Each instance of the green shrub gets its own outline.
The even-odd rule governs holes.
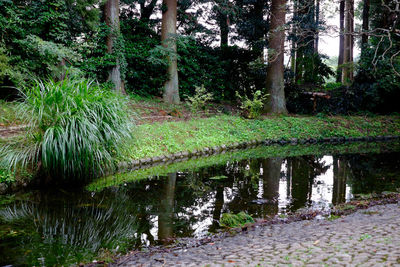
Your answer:
[[[28,168],[41,171],[42,174],[65,178],[79,178],[100,175],[108,168],[113,167],[113,159],[119,155],[122,146],[127,139],[131,137],[132,129],[131,119],[123,97],[111,91],[105,89],[92,81],[75,78],[70,78],[60,82],[48,81],[36,81],[33,86],[24,90],[23,96],[24,100],[18,108],[18,113],[28,126],[25,138],[16,141],[0,148],[0,164],[12,171],[21,168]]]
[[[343,86],[343,84],[339,82],[329,82],[324,85],[324,90],[327,91],[327,92],[336,90]]]
[[[15,181],[15,176],[10,172],[8,170],[0,169],[0,183],[11,183]]]
[[[244,212],[241,212],[237,214],[226,213],[222,214],[220,221],[220,225],[224,227],[234,228],[237,227],[241,227],[249,223],[254,223],[254,219],[249,215]]]
[[[241,109],[244,111],[247,118],[254,119],[258,118],[261,115],[265,100],[267,97],[267,95],[263,95],[261,91],[257,90],[253,95],[253,99],[251,99],[246,96],[242,97],[243,96],[240,96],[238,92],[236,92],[236,96],[240,99],[241,105]]]
[[[207,91],[204,86],[204,85],[200,86],[196,86],[195,88],[195,92],[194,96],[190,97],[188,97],[188,100],[190,104],[190,109],[194,112],[198,111],[202,109],[204,110],[206,106],[206,103],[212,100],[213,98],[212,94],[207,92]]]

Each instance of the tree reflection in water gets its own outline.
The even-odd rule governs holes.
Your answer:
[[[170,242],[173,238],[190,236],[199,237],[219,229],[219,219],[224,212],[236,213],[244,211],[256,218],[265,217],[296,210],[303,207],[316,208],[326,207],[330,203],[337,204],[348,200],[351,193],[368,193],[374,190],[381,191],[400,187],[400,160],[399,153],[379,154],[289,157],[285,159],[281,158],[264,158],[227,162],[223,164],[191,171],[180,172],[114,187],[105,189],[100,193],[81,192],[71,193],[38,193],[26,199],[7,206],[0,210],[0,264],[41,265],[44,260],[47,265],[65,265],[90,258],[101,249],[132,248]],[[224,179],[209,179],[216,176],[225,177]]]

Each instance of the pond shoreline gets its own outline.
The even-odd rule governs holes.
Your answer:
[[[376,136],[354,137],[330,137],[317,139],[317,138],[301,139],[293,138],[289,140],[285,139],[277,139],[253,140],[240,143],[234,143],[231,145],[226,145],[216,146],[211,148],[207,147],[201,150],[189,151],[184,151],[171,154],[158,156],[136,160],[118,162],[117,172],[121,172],[143,168],[152,167],[156,163],[164,164],[165,163],[172,163],[187,160],[194,157],[204,157],[226,153],[237,150],[252,148],[259,146],[283,145],[299,145],[326,144],[335,145],[348,143],[365,142],[382,142],[400,140],[400,136],[387,135],[389,136]]]
[[[296,116],[275,116],[265,117],[260,120],[247,120],[236,116],[220,115],[208,118],[199,118],[186,121],[155,123],[138,125],[135,131],[135,139],[126,144],[126,150],[122,158],[115,159],[115,167],[105,171],[104,176],[141,168],[145,168],[159,164],[167,164],[187,160],[191,158],[204,157],[257,146],[286,145],[337,144],[363,142],[368,142],[400,140],[400,116],[377,116],[373,117],[351,116],[332,116],[318,117]],[[11,173],[0,169],[0,181],[7,181],[0,184],[0,194],[12,193],[27,187],[32,183],[32,179],[23,176],[17,177]],[[0,139],[0,144],[7,144],[7,139]],[[30,173],[31,177],[35,177],[35,173]]]
[[[158,156],[150,158],[146,158],[139,160],[125,161],[119,162],[116,169],[106,175],[108,176],[129,171],[148,168],[161,165],[167,165],[179,162],[183,162],[192,159],[200,158],[205,158],[216,155],[237,151],[264,146],[271,146],[276,145],[283,146],[310,145],[321,144],[336,145],[356,143],[388,142],[400,140],[400,136],[391,136],[377,136],[355,137],[336,137],[316,139],[317,138],[301,139],[294,138],[290,140],[278,139],[269,139],[261,141],[255,140],[239,143],[235,143],[229,146],[224,145],[217,147],[209,148],[207,147],[202,150],[197,150],[193,152],[185,151],[163,156]],[[0,195],[11,194],[19,191],[30,186],[29,181],[23,180],[18,180],[12,184],[0,183]]]
[[[210,246],[218,246],[218,243],[221,243],[230,238],[235,238],[238,236],[246,236],[250,233],[271,227],[286,225],[295,225],[304,224],[304,221],[316,222],[320,224],[324,222],[330,223],[334,223],[354,214],[359,213],[374,215],[380,213],[375,210],[380,210],[380,206],[384,208],[388,205],[395,205],[399,207],[400,199],[400,193],[388,192],[369,198],[361,198],[335,206],[329,213],[320,211],[309,210],[297,212],[286,217],[279,217],[278,215],[269,219],[258,220],[254,223],[240,228],[233,228],[201,239],[191,238],[177,239],[175,243],[165,247],[159,246],[149,247],[145,249],[148,251],[131,251],[127,254],[122,256],[117,256],[110,266],[129,266],[137,264],[141,266],[150,266],[166,264],[179,264],[179,253],[183,254],[190,250],[197,250],[201,253],[203,252],[202,247],[206,248]],[[177,257],[178,262],[173,263],[160,261],[164,257]],[[220,258],[227,264],[233,263],[227,258]],[[95,263],[88,264],[85,266],[96,266],[100,261]],[[198,255],[202,258],[206,257]]]

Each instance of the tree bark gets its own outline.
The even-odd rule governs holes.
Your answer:
[[[114,52],[114,47],[115,39],[118,38],[119,33],[120,29],[119,14],[119,0],[107,0],[104,7],[104,11],[105,19],[107,26],[111,29],[109,34],[106,39],[107,51],[110,54]],[[125,93],[124,88],[124,84],[121,78],[121,72],[120,65],[118,57],[115,64],[109,72],[108,80],[114,84],[114,90]]]
[[[318,54],[319,48],[319,30],[320,12],[320,0],[316,0],[315,12],[315,16],[316,30],[314,44],[314,53],[317,54]]]
[[[220,39],[220,44],[221,48],[226,47],[228,47],[229,44],[228,41],[229,30],[228,19],[227,15],[220,13],[219,16],[220,35],[221,41]]]
[[[268,61],[266,83],[267,91],[269,95],[265,104],[264,111],[277,114],[282,113],[287,113],[284,88],[284,52],[285,32],[284,28],[286,11],[286,0],[272,0],[271,7],[271,20],[270,27]]]
[[[163,9],[167,10],[163,10],[162,19],[162,32],[161,37],[163,46],[171,49],[172,51],[168,57],[168,68],[167,73],[169,77],[164,85],[163,100],[168,103],[173,104],[177,104],[180,102],[179,93],[178,73],[177,66],[177,58],[176,54],[177,50],[176,41],[176,36],[177,10],[177,0],[163,0]]]
[[[56,78],[59,81],[63,81],[65,79],[66,73],[66,61],[63,57],[57,66],[60,72]]]
[[[340,12],[340,33],[339,48],[338,67],[337,72],[337,76],[336,80],[337,82],[341,82],[342,75],[343,53],[344,55],[344,27],[345,7],[345,0],[340,0],[340,8],[339,6]]]
[[[367,33],[369,29],[369,14],[370,4],[370,0],[364,0],[363,7],[363,12],[362,17],[363,15],[362,31],[361,50],[361,54],[363,55],[367,46],[368,42],[368,33]]]
[[[264,7],[265,5],[264,0],[257,0],[254,5],[254,9],[255,13],[254,12],[256,22],[255,25],[254,33],[255,37],[255,44],[253,48],[256,53],[260,55],[259,57],[263,60],[264,60],[264,45],[265,41],[264,37],[265,33],[265,28],[263,24],[264,22]]]
[[[291,69],[293,73],[293,82],[296,82],[297,70],[296,66],[297,66],[296,62],[298,61],[296,60],[297,54],[297,39],[296,41],[297,35],[296,37],[297,32],[296,25],[292,25],[292,32],[293,40],[292,38],[291,57]],[[299,0],[294,0],[293,7],[293,17],[297,17],[297,1]]]
[[[344,44],[343,65],[341,82],[347,86],[349,86],[353,79],[353,65],[352,67],[353,59],[353,43],[354,21],[354,0],[345,0],[345,23]]]

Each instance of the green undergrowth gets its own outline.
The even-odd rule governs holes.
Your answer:
[[[0,126],[7,126],[19,124],[21,123],[21,119],[17,114],[18,103],[16,102],[6,102],[2,100],[0,100]]]
[[[220,225],[223,227],[231,228],[242,227],[246,225],[247,224],[251,224],[255,222],[253,218],[249,215],[244,212],[241,212],[237,214],[225,213],[223,213],[220,220]]]
[[[4,169],[0,169],[0,183],[11,183],[15,181],[15,175],[11,172]]]
[[[290,145],[282,146],[277,145],[269,146],[259,146],[253,149],[241,150],[205,157],[195,159],[193,158],[186,161],[172,163],[168,165],[165,164],[147,168],[140,169],[132,171],[113,175],[97,179],[85,188],[90,191],[100,191],[107,187],[120,185],[126,183],[139,181],[145,179],[156,179],[161,176],[165,176],[169,173],[188,170],[192,171],[196,171],[202,168],[219,165],[223,165],[231,161],[238,161],[246,159],[272,157],[292,157],[306,155],[346,154],[361,153],[379,153],[387,151],[396,151],[400,150],[400,142],[364,143],[354,143],[334,145],[319,144],[311,145],[298,145],[294,146]]]
[[[137,127],[135,131],[135,139],[127,148],[122,159],[137,159],[170,154],[183,151],[192,151],[210,147],[225,145],[252,140],[304,138],[350,137],[389,135],[400,135],[400,116],[376,116],[372,117],[348,116],[307,117],[287,116],[268,117],[262,120],[248,120],[235,116],[221,115],[203,119],[194,119],[186,121],[144,124]]]

